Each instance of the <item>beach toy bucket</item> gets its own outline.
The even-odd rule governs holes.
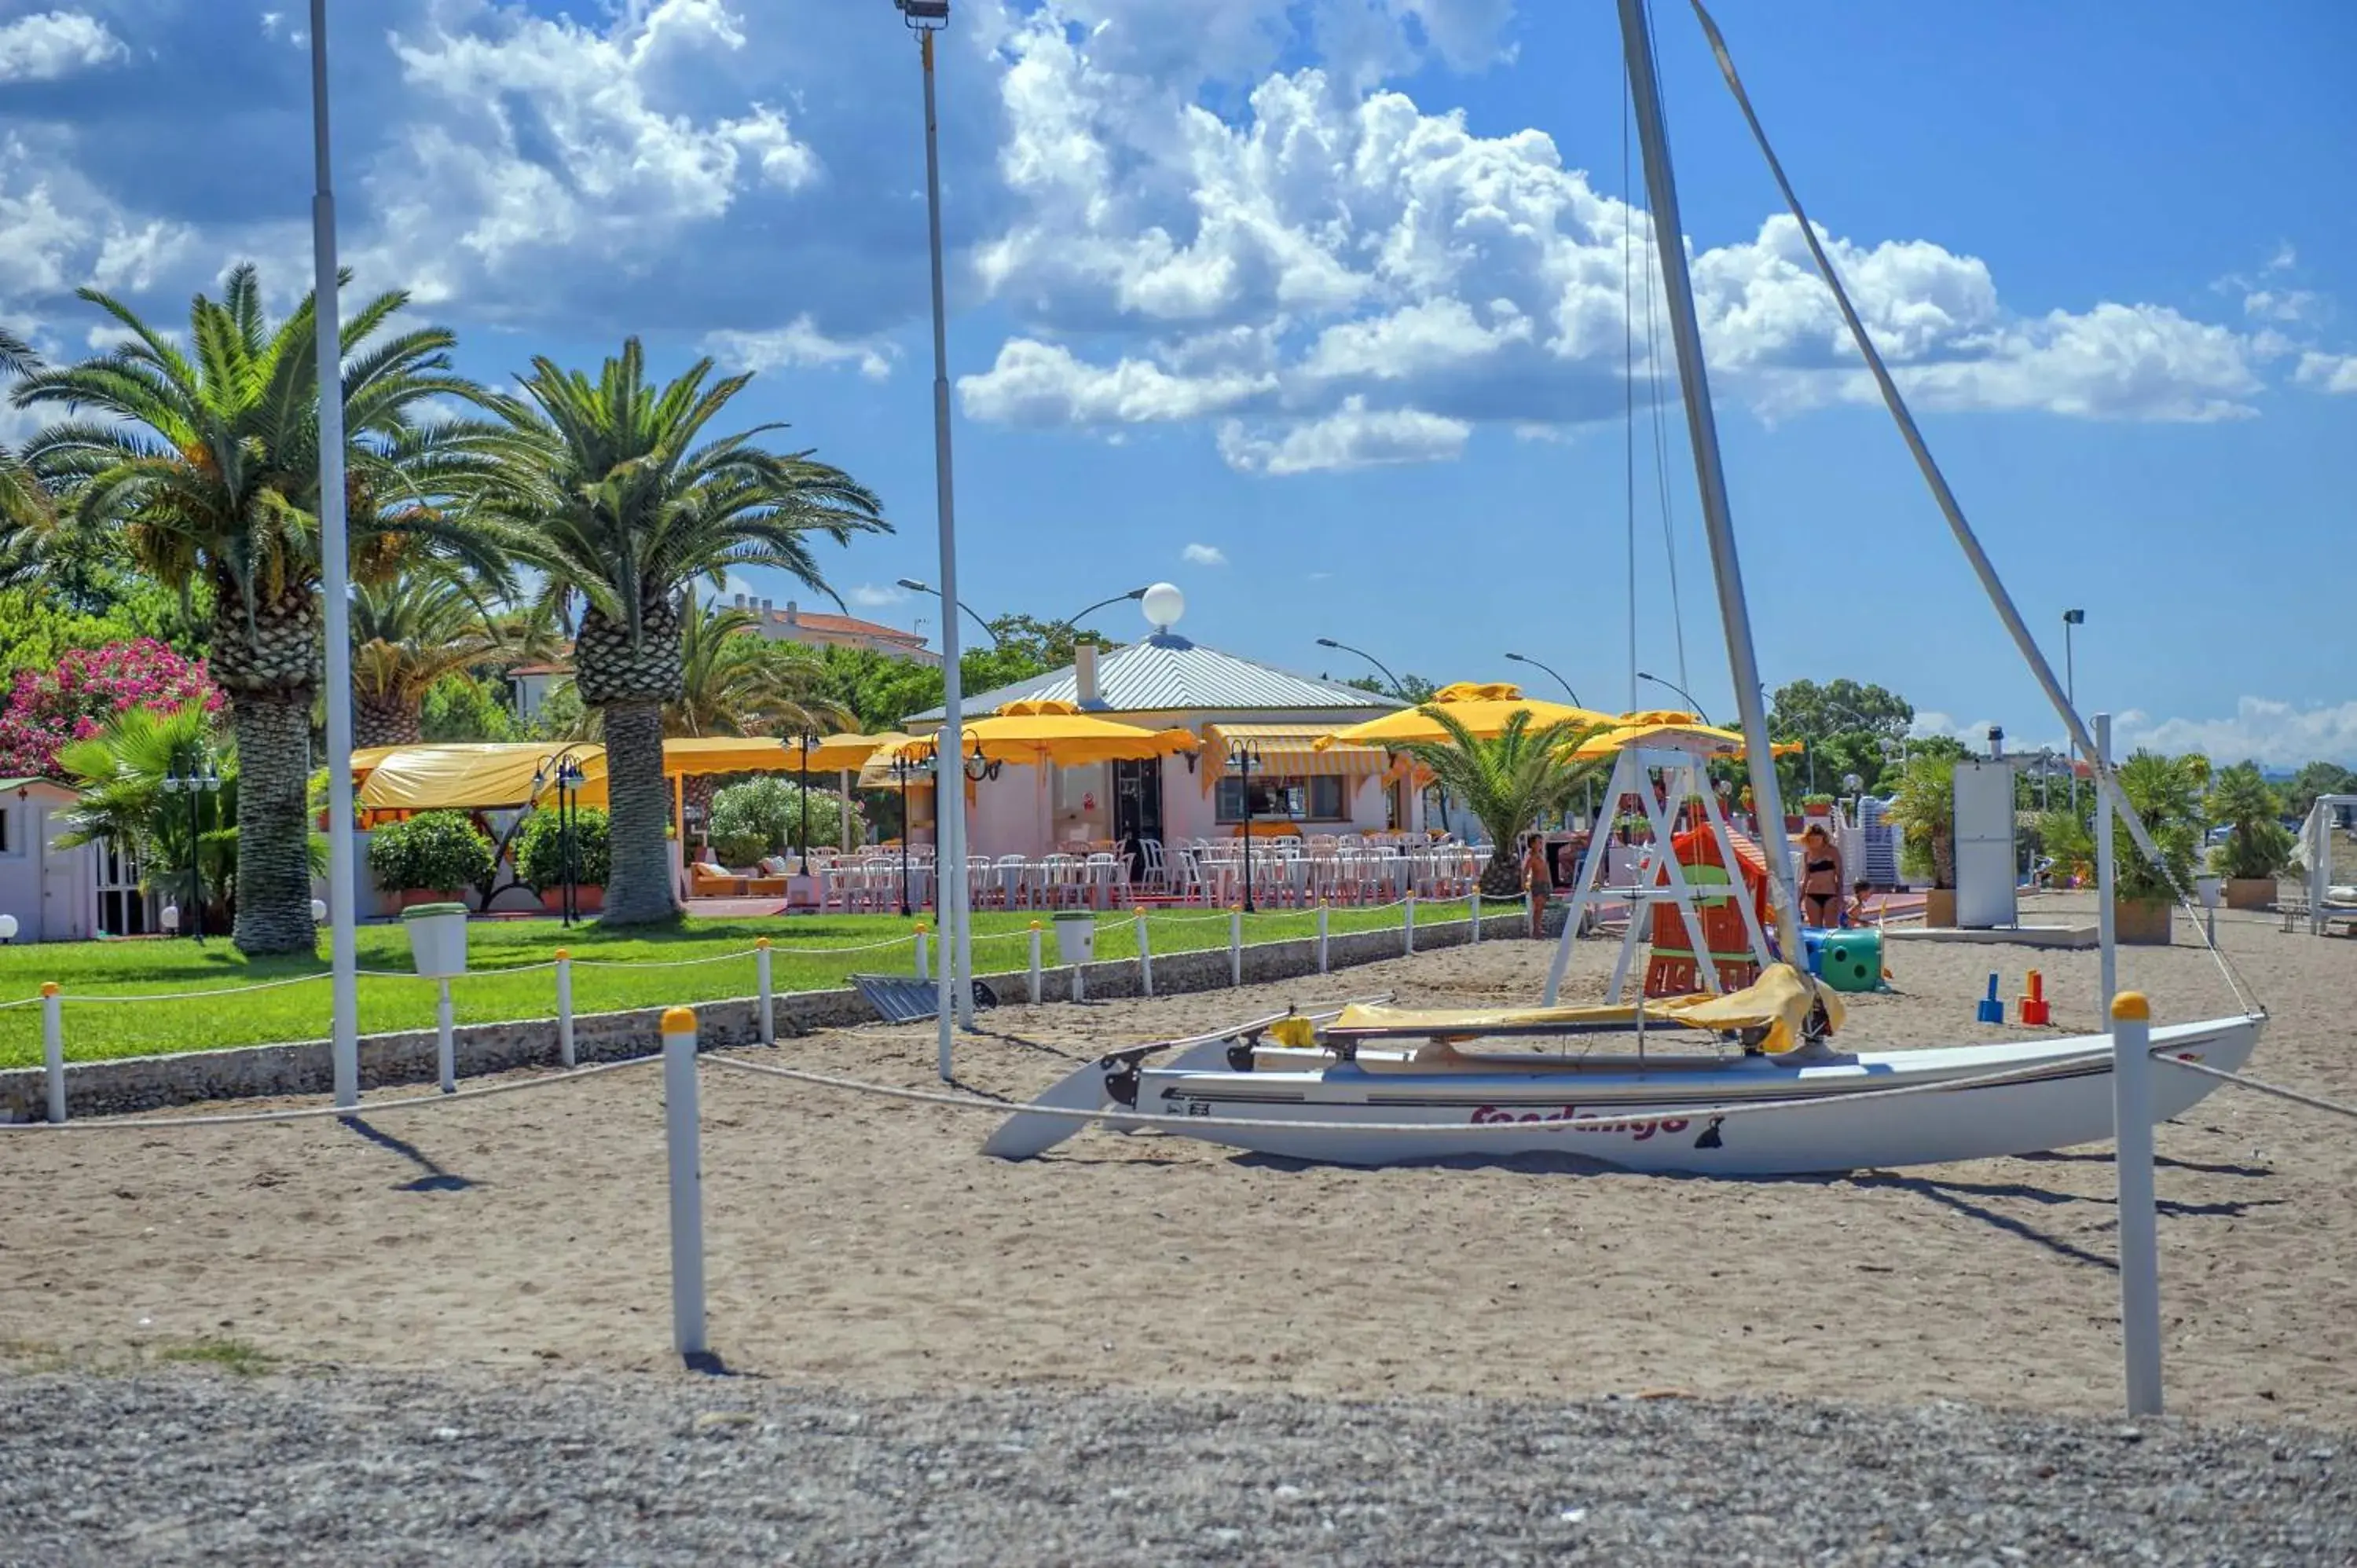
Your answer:
[[[1878,990],[1883,972],[1883,932],[1870,929],[1850,929],[1807,934],[1812,970],[1833,990],[1852,993]]]

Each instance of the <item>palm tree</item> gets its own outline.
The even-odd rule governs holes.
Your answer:
[[[237,814],[237,759],[233,750],[214,755],[212,720],[202,703],[192,703],[169,711],[131,708],[113,717],[97,734],[60,748],[57,761],[77,789],[78,800],[59,843],[67,847],[105,840],[135,852],[152,886],[160,884],[193,912],[196,890],[189,883],[192,866],[201,874],[206,924],[218,930],[233,909],[239,839],[232,823]],[[201,759],[221,776],[221,788],[194,801],[164,787],[168,775],[188,773]]]
[[[1516,713],[1495,738],[1478,737],[1443,706],[1432,703],[1420,710],[1448,732],[1447,742],[1400,742],[1396,748],[1431,773],[1446,790],[1460,799],[1488,833],[1494,850],[1479,883],[1484,896],[1510,898],[1522,892],[1520,853],[1521,837],[1548,814],[1561,810],[1598,765],[1574,761],[1571,753],[1596,730],[1566,720],[1533,730],[1528,712]]]
[[[475,425],[464,439],[482,466],[470,492],[476,515],[518,563],[542,574],[545,595],[578,603],[574,679],[583,703],[598,713],[607,747],[613,860],[602,922],[625,926],[676,917],[665,834],[669,809],[662,768],[663,706],[684,694],[682,598],[692,581],[756,565],[784,570],[818,591],[828,593],[811,545],[814,533],[845,543],[853,533],[886,529],[876,497],[841,470],[801,454],[775,455],[754,443],[774,424],[711,438],[705,429],[751,378],[742,375],[713,381],[707,359],[659,390],[646,382],[641,344],[631,338],[595,379],[536,358],[521,396],[493,399],[501,424]]]
[[[20,535],[36,536],[51,511],[48,497],[20,453],[0,445],[0,527],[5,528],[6,542],[14,542]],[[0,378],[19,379],[38,370],[38,359],[27,340],[0,326]],[[0,580],[10,575],[5,561],[0,561]]]
[[[855,725],[853,713],[826,693],[831,677],[822,659],[809,648],[770,641],[756,633],[757,615],[731,607],[699,605],[682,620],[682,693],[663,707],[663,733],[674,736],[769,735],[816,736]]]
[[[415,743],[422,738],[422,715],[426,692],[444,676],[468,669],[511,647],[525,652],[526,628],[485,603],[458,573],[431,560],[386,581],[357,585],[351,600],[354,743],[363,746]]]
[[[274,325],[266,317],[253,267],[233,270],[219,301],[199,295],[191,306],[188,352],[113,297],[88,288],[80,293],[130,334],[124,347],[77,365],[33,371],[14,392],[16,404],[94,411],[103,418],[70,418],[42,430],[27,448],[26,462],[61,499],[54,525],[9,527],[0,562],[59,561],[96,542],[119,544],[137,567],[161,583],[210,587],[210,671],[229,696],[242,768],[235,944],[248,954],[312,950],[307,783],[310,764],[310,711],[318,679],[320,628],[317,392],[311,298]],[[447,455],[438,427],[416,424],[416,405],[433,395],[474,400],[480,390],[448,371],[452,335],[433,328],[382,335],[408,296],[393,291],[367,301],[341,328],[349,510],[356,577],[385,569],[388,542],[426,540],[496,574],[500,569],[435,501]]]

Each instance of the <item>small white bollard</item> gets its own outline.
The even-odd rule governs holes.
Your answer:
[[[776,1036],[770,938],[761,937],[756,942],[756,963],[759,995],[759,1020],[760,1043],[767,1047],[776,1047]]]
[[[440,1091],[446,1094],[456,1093],[454,1017],[454,1006],[447,977],[437,980],[438,994],[436,1007],[437,1062]]]
[[[919,976],[930,976],[932,972],[929,951],[929,927],[920,920],[915,928],[915,967]]]
[[[2119,1265],[2127,1409],[2131,1416],[2160,1415],[2163,1405],[2150,1076],[2150,1007],[2143,993],[2129,991],[2119,993],[2112,1005]]]
[[[1241,908],[1230,910],[1230,948],[1232,985],[1241,987],[1243,977],[1242,950],[1243,939],[1243,916]]]
[[[576,1066],[570,950],[558,949],[554,960],[558,1044],[561,1066],[568,1069]]]
[[[1415,895],[1411,893],[1405,898],[1404,943],[1404,953],[1413,956],[1415,950],[1415,918],[1416,902]]]
[[[68,1119],[63,1055],[60,988],[56,982],[46,982],[41,985],[44,1062],[46,1079],[48,1120],[54,1124],[63,1124]]]
[[[1328,950],[1329,907],[1322,898],[1317,907],[1316,917],[1316,958],[1318,973],[1327,973],[1329,969],[1329,954]]]
[[[701,1192],[700,1145],[696,1016],[691,1008],[676,1007],[666,1010],[661,1021],[668,1162],[674,1349],[683,1358],[702,1356],[707,1351]]]
[[[1481,896],[1478,889],[1469,897],[1469,907],[1470,917],[1469,945],[1479,945],[1481,936]]]
[[[1041,943],[1043,931],[1039,921],[1030,921],[1028,931],[1028,1002],[1036,1005],[1041,1001],[1042,990]]]
[[[1135,930],[1140,972],[1142,993],[1148,998],[1154,997],[1153,969],[1146,918],[1141,910],[1135,917]]]

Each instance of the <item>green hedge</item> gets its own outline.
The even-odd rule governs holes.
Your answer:
[[[399,891],[457,891],[473,887],[489,877],[496,859],[492,843],[465,815],[453,811],[428,811],[374,830],[368,843],[368,857],[371,872],[381,887]]]

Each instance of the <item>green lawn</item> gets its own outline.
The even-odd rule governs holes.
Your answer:
[[[0,1068],[41,1061],[40,1007],[5,1005],[38,997],[42,982],[57,981],[66,1000],[62,1016],[66,1056],[70,1061],[325,1037],[330,993],[325,976],[326,957],[245,960],[224,940],[124,940],[0,948]],[[841,987],[852,972],[911,972],[910,922],[886,916],[694,920],[654,935],[604,933],[593,925],[566,931],[552,919],[476,921],[469,928],[470,974],[452,983],[457,1019],[465,1024],[553,1015],[554,975],[544,965],[561,945],[574,954],[574,1007],[582,1014],[748,996],[758,991],[751,947],[764,935],[773,941],[773,981],[780,993]],[[360,968],[359,988],[360,1026],[364,1035],[432,1027],[436,988],[414,975],[404,933],[398,925],[372,925],[360,930]],[[1028,913],[982,913],[975,918],[974,965],[982,972],[1020,970],[1026,964]],[[1220,912],[1181,909],[1150,915],[1150,941],[1156,954],[1225,947],[1228,923]],[[1244,922],[1248,944],[1311,936],[1316,916],[1307,911],[1255,914]],[[1119,913],[1101,917],[1096,952],[1101,961],[1135,956],[1132,919]],[[1335,934],[1400,926],[1400,909],[1333,909],[1329,929]],[[1463,902],[1420,904],[1419,921],[1432,923],[1466,918]],[[289,981],[273,989],[212,994],[266,981]],[[1053,932],[1043,932],[1043,962],[1055,963]]]

